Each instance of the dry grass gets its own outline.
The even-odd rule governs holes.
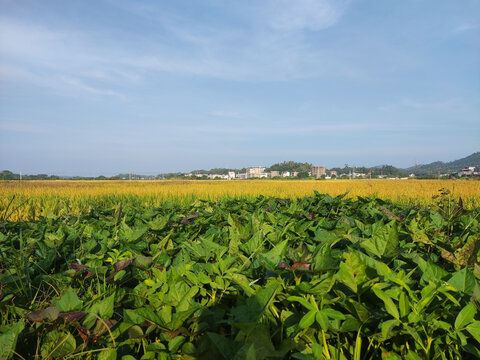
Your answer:
[[[209,199],[219,199],[227,197],[254,197],[260,195],[290,198],[311,195],[314,190],[334,196],[347,192],[350,197],[374,195],[402,203],[428,204],[441,188],[449,189],[454,197],[462,197],[466,206],[470,208],[480,206],[480,183],[476,181],[434,180],[289,180],[200,181],[165,180],[167,181],[12,181],[0,182],[0,217],[12,220],[25,220],[48,214],[76,213],[85,211],[92,207],[101,206],[107,207],[114,206],[121,200],[126,206],[131,205],[155,206],[165,201],[184,202],[194,198]]]

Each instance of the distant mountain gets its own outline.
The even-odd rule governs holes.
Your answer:
[[[429,164],[421,165],[408,168],[407,170],[417,173],[439,173],[437,172],[446,173],[450,173],[457,172],[463,168],[467,166],[473,166],[480,167],[480,152],[476,152],[464,158],[449,162],[445,163],[440,161],[433,162]]]

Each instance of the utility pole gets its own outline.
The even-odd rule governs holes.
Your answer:
[[[20,170],[20,180],[22,180],[22,172]]]

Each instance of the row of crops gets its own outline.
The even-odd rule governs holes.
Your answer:
[[[165,203],[157,207],[93,208],[87,213],[42,216],[36,221],[3,221],[0,226],[0,359],[192,359],[457,359],[480,358],[480,268],[478,264],[480,243],[480,208],[466,209],[445,192],[428,207],[401,205],[372,197],[351,199],[318,194],[296,199],[283,199],[261,196],[255,199],[194,200],[190,203]]]
[[[187,180],[143,181],[78,181],[74,180],[16,181],[0,181],[0,220],[27,221],[49,215],[77,214],[85,212],[92,208],[100,208],[115,207],[120,201],[126,206],[160,206],[167,201],[188,205],[196,199],[213,200],[223,200],[231,198],[244,198],[252,200],[261,195],[284,198],[295,198],[308,196],[315,191],[336,196],[347,193],[347,197],[355,198],[359,196],[375,196],[402,204],[426,206],[432,203],[432,197],[436,195],[440,188],[448,190],[452,195],[463,199],[463,206],[468,209],[480,207],[480,182],[476,180],[390,180],[386,179],[360,180],[286,180],[251,179],[247,180],[223,181],[207,180],[203,181]]]

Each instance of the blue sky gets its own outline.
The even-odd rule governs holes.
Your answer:
[[[0,168],[25,173],[53,173],[61,175],[111,175],[121,172],[151,174],[205,168],[268,165],[285,160],[305,161],[329,167],[349,165],[372,166],[386,163],[401,167],[440,160],[449,161],[480,151],[480,0],[381,0],[250,0],[234,1],[212,0],[197,1],[51,0],[0,0]]]

